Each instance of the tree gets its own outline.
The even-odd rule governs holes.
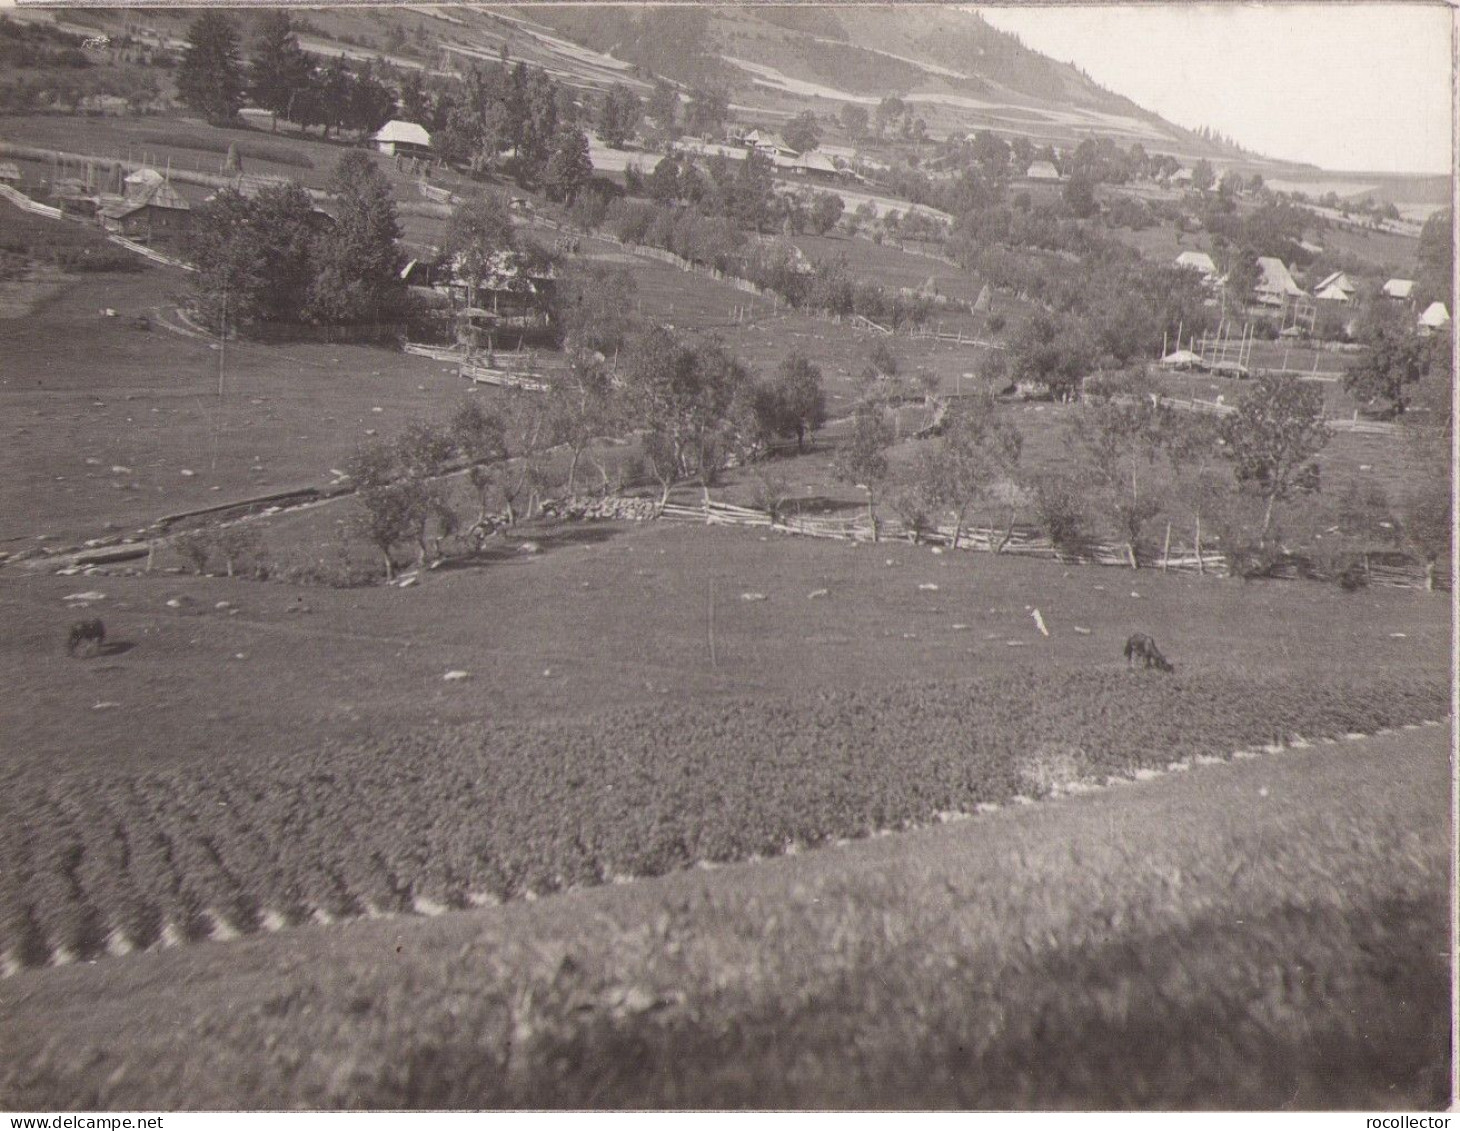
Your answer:
[[[567,490],[570,496],[576,495],[576,475],[582,457],[594,439],[610,426],[614,418],[615,398],[608,368],[601,358],[579,351],[572,354],[570,371],[566,379],[556,382],[548,393],[548,426],[553,442],[566,445],[571,453],[567,476]],[[600,472],[607,483],[606,473],[600,464]]]
[[[467,286],[467,306],[476,307],[476,288],[488,274],[496,258],[503,252],[514,248],[515,240],[512,222],[506,205],[499,195],[483,193],[464,198],[456,207],[448,220],[443,238],[442,254]]]
[[[1066,181],[1062,191],[1063,200],[1073,215],[1079,218],[1087,218],[1095,214],[1098,208],[1094,192],[1094,183],[1086,173],[1076,172]]]
[[[647,179],[645,189],[650,198],[661,203],[672,203],[680,197],[680,166],[678,160],[672,155],[663,158],[658,162]]]
[[[1095,362],[1095,349],[1086,329],[1076,318],[1057,319],[1043,312],[1038,312],[1016,330],[1009,345],[1010,376],[1016,381],[1045,384],[1057,399],[1068,400],[1073,396]]]
[[[399,91],[400,112],[406,120],[435,127],[435,103],[428,90],[421,72],[410,68],[402,78]]]
[[[997,486],[1013,481],[1022,450],[1022,437],[1017,428],[1001,417],[992,398],[969,398],[946,416],[941,436],[915,465],[919,477],[930,481],[923,487],[924,497],[938,510],[945,510],[955,518],[952,547],[957,550],[968,511],[989,498]],[[1013,515],[1009,512],[1003,540],[995,545],[990,523],[990,542],[996,552],[1002,550],[1012,536]]]
[[[729,114],[729,95],[724,89],[717,87],[695,87],[691,94],[687,115],[689,131],[708,136],[719,134]]]
[[[357,497],[362,508],[355,521],[356,529],[382,553],[388,580],[394,577],[393,549],[402,542],[415,541],[420,547],[421,557],[425,556],[425,528],[431,514],[431,500],[425,484],[415,478],[368,488],[360,491]]]
[[[1212,164],[1204,158],[1197,161],[1192,170],[1192,183],[1195,188],[1203,192],[1210,190],[1215,182],[1216,176]]]
[[[657,81],[648,101],[647,113],[655,122],[659,135],[666,140],[672,140],[678,136],[679,96],[674,87],[662,81]]]
[[[318,269],[309,293],[309,314],[317,321],[332,323],[374,322],[394,314],[405,291],[400,275],[403,256],[399,244],[401,232],[390,185],[367,152],[352,149],[341,157],[327,186],[337,204],[336,224],[317,243]]]
[[[572,203],[581,189],[593,176],[589,145],[586,135],[578,129],[568,129],[560,132],[543,176],[544,187],[550,200]]]
[[[1145,527],[1160,510],[1163,477],[1156,461],[1168,435],[1171,410],[1163,407],[1145,390],[1136,388],[1120,397],[1089,408],[1075,423],[1074,434],[1097,499],[1112,517],[1125,543],[1127,559],[1132,569],[1138,569],[1140,541]]]
[[[217,11],[206,11],[192,22],[188,30],[187,41],[177,72],[178,95],[183,103],[215,124],[227,125],[234,120],[243,101],[245,86],[243,66],[240,57],[237,31],[232,21]]]
[[[1261,277],[1261,272],[1256,261],[1257,257],[1246,249],[1240,249],[1230,257],[1223,293],[1240,306],[1248,302]]]
[[[876,513],[876,501],[889,471],[886,449],[894,442],[894,431],[881,408],[865,400],[857,406],[850,434],[838,449],[833,464],[833,473],[838,480],[858,486],[866,492],[869,518],[874,542],[879,540],[879,528]]]
[[[508,458],[506,425],[500,414],[486,408],[479,400],[471,399],[461,403],[450,421],[451,434],[457,450],[468,462],[468,480],[477,492],[479,508],[476,524],[479,529],[489,521],[489,495],[502,463]]]
[[[272,128],[276,130],[279,116],[289,117],[295,96],[309,85],[312,67],[308,56],[300,47],[291,16],[285,9],[271,9],[259,19],[249,71],[249,93],[255,104],[272,113]],[[411,72],[419,84],[420,78],[416,72]]]
[[[1453,211],[1449,208],[1430,214],[1422,228],[1418,251],[1420,270],[1416,297],[1422,308],[1434,300],[1444,302],[1447,308],[1454,310],[1455,304],[1452,292],[1454,252]]]
[[[368,62],[363,70],[353,75],[350,82],[343,117],[343,125],[362,135],[375,133],[396,114],[396,96],[394,91],[377,78]]]
[[[664,327],[652,327],[633,337],[620,368],[623,402],[631,418],[647,430],[645,450],[666,493],[675,479],[695,475],[707,490],[731,449],[733,437],[728,434],[732,406],[744,400],[743,388],[750,380],[745,368],[715,341],[692,345]]]
[[[755,412],[761,427],[768,435],[796,439],[798,452],[803,450],[807,434],[816,432],[825,422],[827,417],[826,400],[820,369],[801,354],[793,352],[780,364],[772,381],[759,387],[755,405]]]
[[[1349,368],[1344,377],[1344,390],[1366,402],[1387,401],[1389,415],[1398,417],[1406,411],[1406,388],[1422,379],[1429,371],[1431,356],[1430,345],[1402,313],[1376,306],[1371,316],[1365,319],[1358,338],[1365,350],[1358,364]]]
[[[821,133],[819,123],[814,112],[807,110],[793,118],[787,123],[783,131],[783,137],[788,148],[800,154],[817,148],[821,139]]]
[[[615,358],[635,328],[633,305],[637,286],[634,276],[626,269],[588,263],[574,266],[556,289],[554,298],[556,322],[561,327],[565,348],[570,352],[597,353],[606,360]]]
[[[614,84],[603,96],[598,121],[598,133],[604,143],[614,148],[622,148],[637,129],[643,113],[642,103],[636,94],[623,84]]]
[[[843,129],[854,143],[860,142],[866,135],[869,123],[869,115],[867,109],[859,103],[849,102],[843,104],[840,114],[840,121]]]
[[[1215,418],[1201,414],[1174,415],[1169,421],[1164,451],[1172,478],[1171,488],[1175,496],[1190,514],[1193,524],[1193,549],[1197,557],[1197,572],[1205,573],[1203,546],[1204,525],[1221,504],[1222,497],[1230,491],[1230,480],[1225,477],[1219,459],[1220,424]]]
[[[907,106],[901,98],[895,95],[890,95],[883,98],[876,108],[874,121],[876,133],[880,137],[891,123],[906,114]]]
[[[1223,421],[1221,438],[1232,461],[1237,480],[1264,504],[1260,538],[1265,546],[1272,526],[1275,504],[1299,492],[1317,491],[1320,483],[1319,468],[1314,459],[1332,435],[1323,419],[1323,396],[1321,388],[1284,374],[1260,373],[1234,412]]]
[[[810,218],[813,228],[817,234],[824,235],[835,227],[842,215],[845,207],[844,201],[839,194],[828,192],[820,192],[815,195],[810,211]]]
[[[752,149],[740,163],[732,185],[732,207],[734,219],[741,227],[754,229],[758,234],[769,218],[774,185],[774,168],[771,157]]]
[[[235,189],[223,189],[194,213],[187,240],[188,255],[196,270],[193,282],[195,308],[204,324],[221,332],[252,321],[258,316],[270,283],[269,263],[251,222],[252,203]]]
[[[189,235],[189,255],[197,270],[193,280],[196,309],[206,325],[235,327],[258,321],[283,322],[300,320],[314,271],[313,250],[312,204],[306,192],[297,184],[267,187],[251,200],[227,188],[195,212]]]
[[[1416,432],[1413,441],[1416,473],[1409,479],[1399,505],[1400,534],[1406,545],[1424,562],[1426,590],[1434,590],[1438,563],[1451,549],[1455,531],[1453,518],[1452,475],[1449,446],[1442,433]]]

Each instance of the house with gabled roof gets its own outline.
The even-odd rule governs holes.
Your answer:
[[[1322,292],[1335,291],[1339,292],[1344,296],[1342,301],[1346,301],[1358,292],[1358,287],[1344,271],[1335,271],[1318,283],[1314,288],[1315,296],[1321,298],[1330,297]]]
[[[1271,305],[1284,305],[1291,299],[1304,297],[1306,292],[1297,284],[1288,268],[1280,258],[1265,256],[1258,258],[1257,263],[1262,276],[1254,289],[1259,302]]]
[[[1195,250],[1186,250],[1181,253],[1174,262],[1176,267],[1195,271],[1200,273],[1204,281],[1214,280],[1218,274],[1218,268],[1209,254]]]
[[[1420,332],[1428,334],[1440,331],[1448,327],[1451,321],[1450,313],[1444,303],[1437,300],[1431,304],[1418,318],[1418,325]]]
[[[130,192],[119,199],[109,198],[103,201],[99,211],[100,222],[109,231],[144,242],[175,239],[185,234],[191,222],[191,206],[166,180],[144,183],[138,187],[128,185]]]
[[[432,151],[432,144],[429,132],[419,124],[396,119],[388,122],[373,135],[371,139],[378,151],[388,156],[428,156]]]

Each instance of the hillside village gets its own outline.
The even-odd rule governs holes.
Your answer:
[[[391,9],[74,9],[0,14],[0,388],[9,474],[0,481],[0,600],[18,626],[0,650],[19,744],[0,805],[0,958],[7,978],[65,998],[55,967],[94,962],[124,1008],[132,962],[204,963],[185,942],[267,947],[390,923],[505,932],[484,1002],[518,978],[537,986],[523,1065],[421,1080],[390,1067],[427,1042],[374,957],[352,951],[310,1021],[290,1005],[223,1015],[188,1065],[262,1048],[254,1068],[302,1106],[749,1103],[740,1083],[656,1084],[625,1069],[613,1042],[629,1032],[665,1065],[721,1030],[786,1039],[816,1011],[749,1020],[802,962],[854,1033],[878,1012],[873,975],[909,944],[862,934],[869,915],[924,915],[944,895],[851,888],[841,927],[807,911],[807,938],[850,937],[845,981],[792,946],[712,1000],[670,968],[717,978],[708,905],[680,895],[632,976],[578,936],[548,970],[530,940],[570,937],[551,906],[587,896],[637,931],[639,907],[687,876],[932,826],[1066,817],[1140,791],[1083,794],[1172,772],[1217,828],[1228,781],[1323,742],[1419,730],[1448,717],[1447,595],[1452,586],[1453,222],[1448,178],[1332,173],[1253,153],[1210,129],[1179,128],[963,11],[463,7]],[[1234,887],[1275,918],[1230,939],[1232,972],[1201,975],[1169,1022],[1169,1055],[1205,1056],[1204,1008],[1240,1027],[1268,963],[1327,963],[1336,992],[1284,1014],[1338,1027],[1361,999],[1398,1033],[1389,1052],[1334,1036],[1358,1104],[1402,1077],[1415,1107],[1436,1095],[1436,1019],[1378,990],[1347,944],[1385,899],[1442,917],[1438,833],[1401,894],[1379,837],[1335,846],[1364,878],[1310,956],[1280,920],[1309,895],[1278,866]],[[0,1106],[54,1107],[83,1080],[98,1107],[159,1108],[191,1097],[139,1067],[171,1038],[61,1057],[43,1027],[8,1038]],[[1093,937],[1064,923],[1016,977],[1071,988],[1049,1014],[1077,1065],[1107,1013],[1081,996],[1104,960]],[[950,1105],[1140,1104],[1023,1059],[1012,1030],[977,1044],[984,1080],[1007,1055],[1022,1093],[947,1085]],[[1261,1106],[1336,1071],[1302,1054],[1304,1023],[1275,1021],[1227,1067],[1292,1063],[1214,1101]],[[969,1047],[920,972],[906,974],[906,1047]],[[1081,901],[1137,899],[1092,822],[1092,865],[1048,863]],[[461,971],[428,947],[411,960],[431,1018],[451,1016]],[[1393,965],[1415,1001],[1437,976],[1434,956],[1405,935]],[[881,1048],[853,1104],[896,1098],[894,1054]],[[329,1052],[358,1039],[372,1013],[371,1054],[343,1084]],[[1173,888],[1151,906],[1171,938],[1198,922]],[[208,1102],[249,1106],[264,1094],[215,1071]],[[1021,863],[1010,933],[1042,920]],[[1331,768],[1315,768],[1314,811],[1349,803]],[[847,1080],[848,1036],[804,1054]],[[1131,1025],[1112,1044],[1132,1064],[1160,1054]],[[1065,929],[1083,941],[1071,974],[1050,974]],[[1153,1093],[1202,1104],[1163,1061]],[[753,881],[725,915],[767,920]],[[938,933],[925,970],[964,961]],[[1402,733],[1394,757],[1438,770]],[[827,1100],[786,1084],[784,1107]],[[977,978],[1002,976],[980,941]]]

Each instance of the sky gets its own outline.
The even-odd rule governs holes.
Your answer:
[[[990,25],[1017,34],[1027,47],[1077,66],[1102,85],[1184,127],[1208,125],[1261,155],[1313,163],[1329,170],[1444,173],[1452,171],[1451,92],[1451,10],[1440,4],[1168,4],[1156,6],[978,7]]]

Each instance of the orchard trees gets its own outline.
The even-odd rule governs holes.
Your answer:
[[[1323,396],[1321,388],[1284,374],[1259,373],[1235,412],[1223,420],[1222,439],[1240,485],[1260,501],[1262,508],[1260,540],[1265,545],[1271,532],[1276,504],[1300,493],[1317,491],[1321,479],[1315,458],[1332,436],[1323,418]]]

